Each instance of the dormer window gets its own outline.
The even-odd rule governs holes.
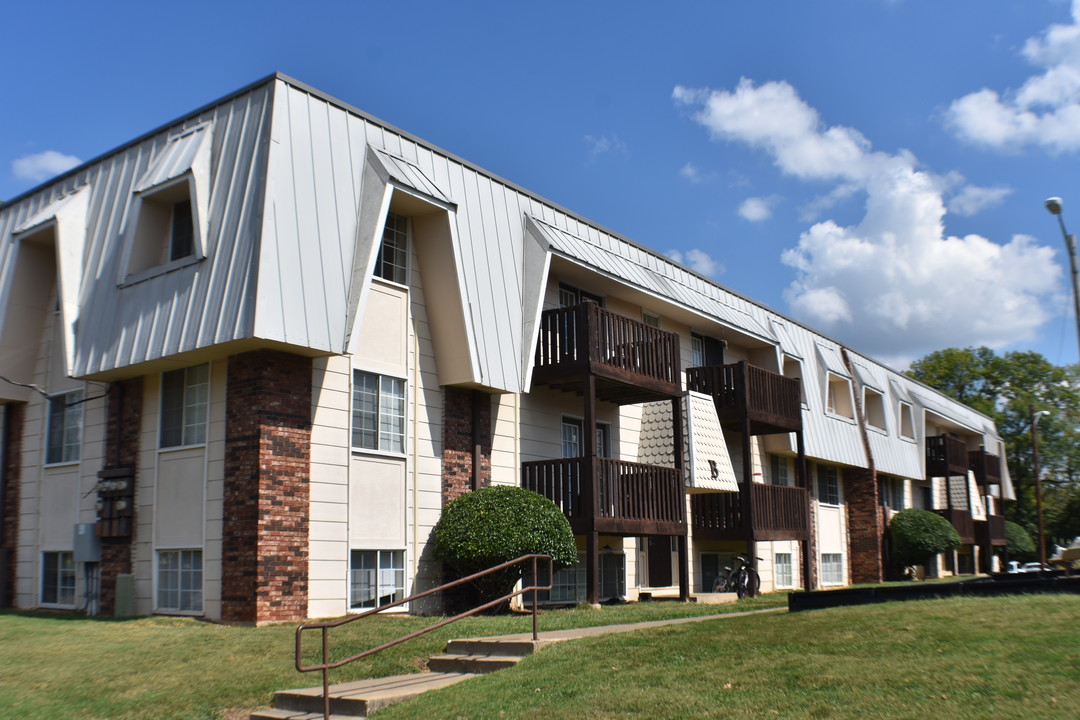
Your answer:
[[[169,260],[173,261],[188,257],[193,254],[194,246],[194,229],[191,203],[188,198],[173,204],[171,215],[170,250]]]
[[[389,212],[387,217],[382,240],[375,266],[375,276],[388,281],[403,285],[407,284],[408,232],[408,218]]]
[[[870,387],[863,387],[863,398],[864,412],[867,425],[877,430],[886,431],[886,426],[884,398],[882,393]]]
[[[914,419],[912,406],[908,403],[901,401],[898,404],[898,408],[900,424],[900,437],[910,440],[915,440]]]
[[[826,395],[826,413],[849,419],[854,419],[851,389],[851,379],[827,372]]]

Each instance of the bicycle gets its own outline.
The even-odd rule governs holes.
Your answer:
[[[760,589],[760,576],[750,563],[752,559],[741,555],[736,557],[734,567],[724,567],[726,573],[717,578],[714,584],[713,592],[735,592],[738,598],[755,597]]]

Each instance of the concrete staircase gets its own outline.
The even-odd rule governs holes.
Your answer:
[[[427,691],[445,687],[477,675],[511,667],[524,657],[557,640],[533,640],[509,637],[450,640],[444,653],[430,658],[427,672],[356,681],[330,685],[330,711],[334,720],[355,720],[396,702],[409,699]],[[250,720],[317,720],[322,718],[322,687],[282,690],[274,694],[274,708],[252,712]]]

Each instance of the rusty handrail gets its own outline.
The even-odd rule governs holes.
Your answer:
[[[343,666],[497,605],[519,595],[532,591],[532,611],[533,641],[538,640],[537,615],[537,591],[552,589],[553,561],[549,554],[528,554],[515,559],[389,604],[378,607],[356,615],[334,621],[302,624],[297,627],[295,637],[295,665],[298,672],[322,671],[323,709],[324,720],[329,720],[329,671]],[[329,630],[442,591],[449,589],[530,560],[532,565],[532,576],[534,584],[520,589],[452,617],[358,654],[333,662],[329,661]],[[302,666],[303,634],[304,630],[321,630],[322,652],[322,664]],[[546,558],[548,565],[548,582],[547,586],[536,584],[537,574],[537,561]]]

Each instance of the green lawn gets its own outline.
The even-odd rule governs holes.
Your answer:
[[[224,626],[186,618],[153,617],[124,620],[97,620],[73,616],[0,611],[0,718],[34,718],[94,720],[220,718],[226,709],[267,705],[276,689],[319,684],[318,674],[298,674],[293,667],[294,624],[256,628]],[[531,616],[472,617],[334,672],[334,681],[418,671],[427,658],[442,651],[449,638],[526,632],[531,630]],[[786,605],[786,593],[741,601],[736,606],[705,606],[672,602],[637,603],[610,607],[545,611],[540,616],[540,630],[631,622]],[[369,618],[336,632],[335,658],[361,651],[431,624],[434,618],[392,616]],[[317,646],[317,634],[310,635],[311,646]]]
[[[1080,712],[1080,598],[1075,595],[948,599],[814,611],[797,614],[775,613],[580,640],[550,647],[510,670],[479,678],[377,713],[378,720],[413,718],[794,718],[1077,718]],[[299,676],[292,668],[292,626],[245,628],[163,617],[110,621],[0,612],[0,716],[4,718],[240,718],[233,709],[267,704],[274,689],[317,684],[315,675]],[[390,650],[333,676],[335,680],[416,670],[425,658],[440,651],[448,638],[527,631],[531,620],[527,617],[476,617]],[[627,622],[785,604],[782,593],[726,607],[659,602],[609,608],[549,611],[541,617],[541,629]],[[429,618],[391,617],[355,624],[338,652],[355,651],[421,627]]]

